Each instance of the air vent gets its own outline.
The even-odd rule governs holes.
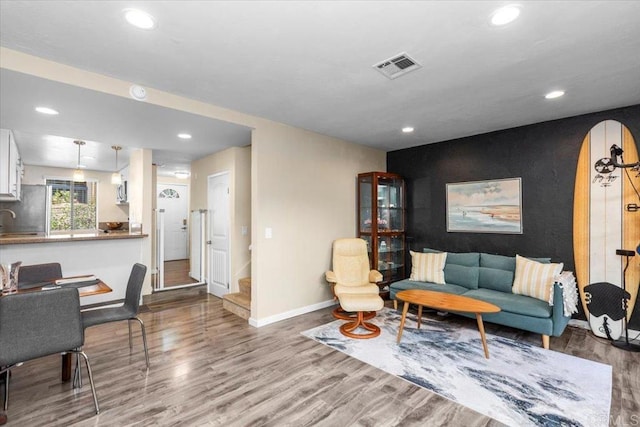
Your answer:
[[[402,53],[374,65],[373,67],[390,79],[394,79],[414,70],[421,68],[421,65],[419,64],[406,53]]]

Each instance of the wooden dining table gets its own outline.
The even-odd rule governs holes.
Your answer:
[[[39,286],[27,289],[18,290],[17,292],[4,296],[9,296],[19,293],[23,293],[39,291],[50,289],[55,289],[59,287],[71,286],[78,286],[79,294],[80,297],[92,296],[112,292],[112,289],[104,282],[101,279],[97,278],[90,281],[97,281],[97,283],[80,286],[77,285],[80,282],[55,285],[55,280],[51,280],[47,285]],[[69,381],[71,377],[71,355],[65,352],[62,356],[61,381]],[[79,279],[87,276],[83,275],[63,278],[62,280],[75,279]]]

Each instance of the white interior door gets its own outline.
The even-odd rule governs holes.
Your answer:
[[[209,292],[217,296],[221,297],[229,292],[230,250],[230,243],[229,232],[230,228],[229,207],[229,174],[226,172],[208,177],[208,208],[210,213],[208,225],[208,241],[207,239],[209,259],[208,280]]]
[[[166,261],[187,259],[188,230],[187,223],[188,214],[187,185],[179,184],[158,184],[157,187],[158,200],[157,205],[158,209],[164,209],[164,260]]]

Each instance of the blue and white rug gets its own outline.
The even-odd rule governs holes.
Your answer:
[[[416,329],[415,315],[408,314],[400,346],[395,343],[401,315],[398,311],[386,308],[370,321],[381,327],[381,335],[373,339],[361,340],[351,339],[340,334],[339,327],[344,321],[339,320],[305,331],[303,335],[474,410],[510,426],[608,426],[612,387],[612,370],[611,366],[544,349],[529,344],[487,334],[490,359],[485,359],[478,330],[461,326],[446,320],[440,321],[424,318],[420,329]]]

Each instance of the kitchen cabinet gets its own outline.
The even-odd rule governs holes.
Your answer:
[[[358,174],[358,236],[367,242],[371,267],[383,274],[383,280],[379,285],[382,296],[388,295],[388,284],[405,278],[405,187],[403,178],[396,174],[381,172],[371,172]]]
[[[15,139],[12,132],[6,129],[0,129],[0,201],[19,201],[21,197],[21,183],[23,172],[23,166]]]

